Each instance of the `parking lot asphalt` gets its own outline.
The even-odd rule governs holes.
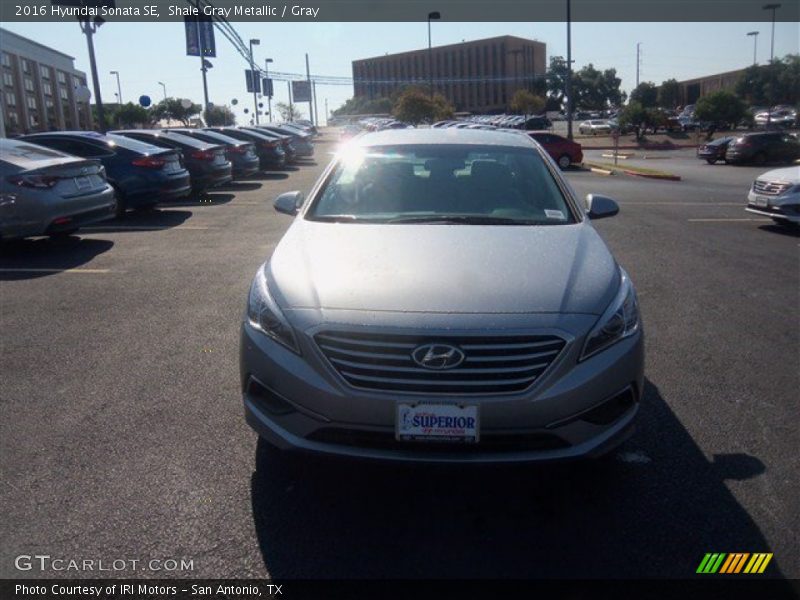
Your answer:
[[[400,466],[278,456],[259,442],[244,422],[238,380],[238,330],[251,277],[291,222],[270,208],[278,192],[310,188],[334,147],[330,135],[319,143],[314,163],[237,184],[211,194],[205,203],[179,203],[88,229],[62,243],[40,238],[12,244],[0,249],[0,324],[2,331],[0,402],[0,509],[0,577],[97,576],[98,572],[19,572],[14,567],[14,556],[39,553],[61,558],[192,559],[191,571],[122,571],[101,575],[207,577],[689,577],[706,552],[775,552],[765,576],[800,578],[797,439],[800,336],[797,325],[800,238],[742,210],[753,169],[706,165],[679,183],[570,171],[567,176],[578,194],[601,193],[618,199],[622,212],[595,225],[637,285],[647,337],[646,386],[638,432],[608,459],[591,463],[493,468]]]

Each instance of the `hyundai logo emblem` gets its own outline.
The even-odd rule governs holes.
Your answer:
[[[411,356],[415,363],[424,368],[435,370],[443,370],[455,368],[461,364],[465,359],[464,353],[457,347],[447,344],[441,344],[432,343],[419,346],[412,351]]]

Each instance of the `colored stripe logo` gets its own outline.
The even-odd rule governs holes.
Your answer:
[[[704,574],[737,574],[741,573],[750,574],[762,574],[773,557],[773,553],[706,553],[695,573]]]

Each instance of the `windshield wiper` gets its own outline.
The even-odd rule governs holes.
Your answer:
[[[486,225],[539,225],[545,223],[542,221],[510,218],[485,215],[426,215],[424,216],[398,217],[389,220],[388,223],[451,224]]]
[[[337,214],[335,215],[316,215],[312,216],[310,220],[324,222],[352,222],[357,221],[362,219],[354,215],[348,214]]]

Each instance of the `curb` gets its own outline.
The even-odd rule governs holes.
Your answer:
[[[648,174],[642,173],[621,169],[621,171],[627,175],[632,176],[646,178],[651,179],[673,181],[681,181],[681,177],[677,175],[667,174],[660,175],[652,174]]]
[[[652,145],[621,145],[617,147],[617,150],[641,150],[654,151],[661,150],[666,151],[684,148],[696,148],[698,144],[693,143],[689,144]],[[613,145],[607,146],[596,146],[582,145],[584,150],[613,150],[615,149]]]
[[[610,176],[613,175],[613,171],[608,170],[599,168],[597,167],[588,167],[588,170],[592,172],[593,173],[602,175],[606,176]]]

